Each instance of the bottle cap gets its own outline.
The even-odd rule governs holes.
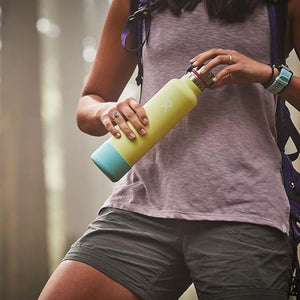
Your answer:
[[[187,76],[198,86],[201,91],[206,88],[209,87],[213,86],[215,83],[213,80],[214,76],[215,78],[214,74],[210,71],[204,74],[201,74],[201,72],[205,67],[205,65],[200,66],[202,67],[190,67],[187,72]]]

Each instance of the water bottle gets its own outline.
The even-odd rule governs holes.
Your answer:
[[[145,127],[147,130],[147,134],[143,136],[139,135],[129,121],[128,125],[136,135],[135,139],[131,140],[123,134],[120,138],[111,137],[98,148],[90,157],[94,162],[111,181],[116,182],[122,178],[131,168],[139,160],[164,136],[188,113],[197,105],[197,97],[204,89],[213,85],[213,80],[214,76],[212,72],[208,72],[204,75],[200,74],[203,67],[189,68],[186,74],[179,79],[172,79],[157,92],[144,106],[149,122]]]

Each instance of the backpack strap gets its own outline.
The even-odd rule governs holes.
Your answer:
[[[272,63],[275,64],[275,63],[284,64],[285,62],[285,41],[287,25],[288,0],[268,0],[268,7],[269,17],[271,32],[271,55]]]
[[[271,56],[272,64],[285,64],[285,47],[287,24],[288,4],[288,0],[269,0],[268,3],[269,20],[271,29]],[[297,150],[293,153],[288,155],[291,160],[293,161],[297,159],[299,155],[300,151],[300,136],[290,117],[290,112],[283,99],[279,97],[277,97],[276,121],[276,126],[278,135],[277,142],[279,149],[284,153],[286,144],[289,138],[292,140]]]
[[[149,0],[130,0],[130,14],[127,22],[124,27],[121,37],[122,46],[126,51],[137,54],[138,74],[136,80],[137,84],[141,86],[143,79],[143,74],[142,53],[142,49],[144,45],[147,41],[149,36],[151,23],[151,13],[155,10],[162,4],[162,0],[158,0],[153,3]],[[132,49],[127,48],[126,44],[126,40],[128,36],[132,31],[136,33],[136,48]]]
[[[290,224],[295,244],[295,250],[300,242],[300,230],[298,225],[300,212],[300,181],[300,175],[294,168],[291,161],[296,160],[299,155],[300,149],[300,136],[291,119],[289,110],[285,103],[285,101],[279,97],[277,97],[276,118],[276,125],[278,137],[277,142],[279,148],[281,152],[282,160],[282,169],[284,186],[289,199],[290,207]],[[285,64],[285,47],[287,23],[288,0],[274,0],[268,2],[268,7],[271,30],[271,58],[273,64],[277,63],[281,64]],[[296,273],[292,280],[292,287],[290,295],[295,296],[297,300],[300,300],[300,269],[297,251],[296,249],[296,258],[295,263]],[[288,155],[285,154],[285,145],[290,137],[297,149],[295,153]]]

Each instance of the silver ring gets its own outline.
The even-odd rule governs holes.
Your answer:
[[[232,63],[232,55],[228,54],[229,60],[228,65],[231,65]]]
[[[113,114],[113,119],[114,119],[120,116],[120,115],[116,110]]]

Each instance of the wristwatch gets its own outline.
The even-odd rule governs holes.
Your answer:
[[[268,91],[274,94],[278,94],[283,91],[290,82],[290,81],[292,77],[293,73],[286,65],[276,65],[276,63],[273,67],[277,68],[279,70],[280,74],[278,75],[270,86],[266,88]]]

